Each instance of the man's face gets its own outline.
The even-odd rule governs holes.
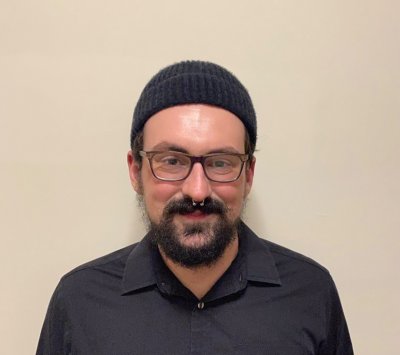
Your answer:
[[[195,250],[200,249],[210,243],[218,237],[214,233],[222,222],[235,225],[241,214],[245,199],[251,188],[254,171],[254,162],[245,166],[238,180],[233,182],[225,183],[213,182],[207,179],[200,163],[195,163],[189,176],[184,181],[168,182],[159,180],[154,177],[151,171],[149,160],[144,157],[141,170],[129,151],[128,160],[131,182],[136,192],[142,196],[148,217],[153,227],[166,222],[165,213],[172,202],[181,201],[214,201],[226,210],[223,214],[217,213],[204,213],[198,210],[187,213],[175,213],[168,218],[169,225],[176,233],[176,242],[183,247]],[[200,104],[175,106],[158,112],[148,120],[143,129],[144,151],[166,151],[170,150],[179,151],[194,155],[201,155],[220,152],[244,153],[245,131],[243,123],[233,114],[221,108]],[[189,235],[188,230],[192,231]]]

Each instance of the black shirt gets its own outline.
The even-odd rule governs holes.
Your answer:
[[[62,278],[52,297],[40,338],[37,354],[112,355],[161,354],[165,355],[196,354],[247,354],[294,355],[307,354],[342,355],[353,354],[349,333],[335,286],[327,270],[309,258],[257,237],[244,223],[239,230],[239,253],[230,267],[203,299],[199,300],[179,282],[164,264],[157,249],[151,246],[148,236],[138,243],[76,268]]]

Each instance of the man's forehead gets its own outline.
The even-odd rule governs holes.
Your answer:
[[[144,142],[147,148],[165,150],[163,149],[175,147],[180,151],[189,150],[188,147],[196,145],[200,145],[211,153],[214,150],[236,152],[242,152],[242,150],[245,134],[245,127],[241,120],[231,112],[219,107],[202,104],[177,105],[163,110],[151,117],[146,123],[144,127]]]
[[[149,126],[175,124],[189,125],[189,129],[194,129],[197,127],[205,127],[217,125],[221,122],[234,124],[244,128],[244,125],[240,119],[233,113],[221,107],[199,103],[193,104],[185,104],[172,106],[159,111],[150,117],[143,127]]]

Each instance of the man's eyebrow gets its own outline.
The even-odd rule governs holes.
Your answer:
[[[152,148],[152,150],[169,151],[173,151],[185,153],[188,153],[188,151],[184,148],[175,144],[168,142],[160,142]]]
[[[207,153],[207,154],[222,153],[226,153],[231,154],[229,153],[238,154],[245,154],[241,152],[240,152],[236,149],[232,147],[226,146],[227,147],[222,147],[215,149],[212,150]]]
[[[168,142],[160,142],[152,148],[152,150],[171,151],[181,152],[183,153],[190,154],[190,152],[186,149],[181,146]],[[229,146],[222,146],[224,147],[219,147],[206,152],[205,154],[223,153],[244,154],[246,153],[244,153],[239,151],[233,147]]]

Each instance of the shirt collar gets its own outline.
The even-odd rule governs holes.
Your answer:
[[[157,248],[152,245],[148,234],[138,243],[128,256],[124,272],[122,283],[122,294],[137,291],[157,284],[157,279],[156,274],[162,269],[166,268],[161,258]],[[277,285],[281,285],[278,271],[275,264],[275,261],[269,249],[267,242],[256,236],[252,230],[242,222],[239,227],[240,249],[239,254],[244,256],[247,267],[243,278],[254,282]]]
[[[136,291],[156,284],[156,267],[159,263],[160,256],[158,250],[151,244],[148,233],[133,249],[129,255],[126,262],[122,283],[122,294]]]
[[[246,277],[248,281],[252,281],[260,283],[279,285],[280,287],[281,282],[274,258],[269,248],[267,241],[260,238],[245,224],[241,223],[239,230],[240,241],[243,252],[246,258],[247,269],[247,273]]]

